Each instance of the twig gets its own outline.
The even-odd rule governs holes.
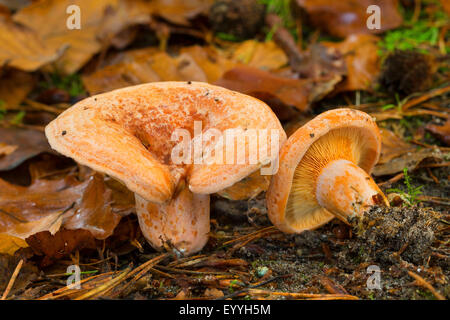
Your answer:
[[[227,245],[232,243],[235,242],[242,241],[245,239],[250,238],[254,236],[258,235],[261,233],[265,233],[267,232],[276,230],[274,226],[270,226],[256,231],[256,232],[251,233],[237,238],[224,242],[223,245]]]
[[[91,290],[84,294],[73,299],[76,300],[83,300],[92,298],[104,292],[114,288],[115,287],[124,279],[125,279],[128,274],[131,270],[130,266],[123,271],[120,275],[104,284]]]
[[[235,297],[247,292],[252,289],[254,289],[262,286],[277,280],[280,279],[290,277],[293,275],[289,274],[287,275],[282,275],[273,277],[267,280],[262,282],[237,291],[219,298],[215,299],[216,300],[223,300]]]
[[[8,295],[11,290],[18,275],[22,267],[23,263],[23,259],[21,259],[16,267],[4,292],[0,300],[6,300],[7,295]]]
[[[333,282],[332,280],[325,276],[319,276],[319,280],[320,282],[329,293],[331,294],[348,295],[348,292],[340,285]]]
[[[279,292],[273,292],[266,290],[256,289],[252,289],[248,292],[258,295],[269,295],[282,296],[293,299],[303,299],[326,300],[359,300],[359,298],[355,296],[351,295],[341,294],[317,294],[301,293]]]
[[[444,87],[433,90],[419,97],[413,99],[407,102],[402,106],[402,110],[405,111],[410,108],[421,103],[430,99],[436,96],[438,96],[450,91],[450,85],[445,87]]]
[[[438,292],[423,278],[417,274],[411,271],[408,271],[408,274],[415,279],[415,282],[414,283],[419,286],[423,287],[427,289],[439,300],[446,300],[445,297]]]
[[[266,17],[266,22],[269,26],[275,30],[273,36],[275,43],[285,52],[288,57],[291,66],[295,71],[297,67],[301,66],[304,60],[303,54],[300,52],[298,47],[289,31],[284,28],[281,18],[274,14],[268,14]]]
[[[402,173],[404,172],[400,173],[396,175],[390,179],[384,182],[378,184],[380,187],[386,185],[388,185],[394,183],[398,181],[404,177],[404,173]]]

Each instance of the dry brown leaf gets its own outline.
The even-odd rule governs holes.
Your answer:
[[[73,215],[67,218],[64,222],[64,227],[71,230],[82,229],[90,231],[92,235],[94,235],[96,239],[104,239],[111,235],[121,219],[121,216],[113,212],[111,207],[112,197],[112,191],[107,189],[102,176],[97,173],[89,178],[89,183],[84,191],[83,196]]]
[[[225,73],[222,78],[218,80],[215,84],[233,90],[246,94],[254,96],[262,100],[270,99],[275,97],[287,105],[295,106],[298,110],[303,111],[307,110],[312,99],[314,82],[306,79],[291,79],[278,76],[262,70],[245,66],[239,66]]]
[[[9,128],[0,128],[0,143],[17,146],[14,151],[0,158],[0,171],[6,170],[10,170],[18,166],[26,160],[44,152],[53,153],[43,132],[29,129]]]
[[[416,147],[404,141],[391,131],[387,129],[381,129],[380,131],[382,140],[382,144],[381,155],[378,164],[386,163],[393,159],[402,155],[406,153],[415,151]]]
[[[66,12],[66,8],[74,2],[67,0],[48,0],[35,2],[19,11],[13,16],[13,20],[35,31],[42,41],[45,46],[52,47],[60,47],[64,46],[68,48],[59,60],[55,64],[60,71],[70,74],[76,71],[82,66],[96,53],[101,49],[101,45],[97,39],[97,36],[100,32],[100,25],[104,18],[107,6],[117,6],[118,0],[101,0],[97,1],[81,0],[76,3],[80,7],[82,18],[81,30],[76,29],[72,30],[68,29],[65,22],[69,16]]]
[[[14,146],[3,143],[0,143],[0,158],[4,156],[6,156],[14,152],[18,147],[19,146]]]
[[[20,104],[27,96],[33,88],[35,83],[35,79],[34,76],[26,72],[20,70],[12,69],[3,69],[3,73],[0,79],[0,100],[3,101],[2,107],[6,109],[18,109]]]
[[[304,9],[307,13],[312,24],[316,27],[327,32],[332,35],[340,37],[345,37],[352,34],[365,33],[381,33],[400,26],[403,20],[401,15],[398,10],[398,1],[396,0],[301,0],[294,0],[298,6]],[[376,5],[380,7],[381,15],[381,24],[380,29],[376,29],[370,30],[367,26],[367,20],[370,15],[365,12],[370,5]]]
[[[239,63],[269,71],[279,69],[288,63],[288,59],[285,53],[273,41],[261,42],[253,40],[247,40],[228,49],[232,51],[231,59]]]
[[[189,25],[189,20],[192,19],[198,15],[207,13],[214,0],[154,0],[153,5],[154,13],[173,23],[183,25]]]
[[[157,81],[208,81],[207,76],[190,55],[186,53],[173,57],[164,52],[155,52],[154,48],[126,52],[122,58],[122,61],[114,65],[108,66],[93,73],[82,77],[83,82],[86,88],[91,94],[95,94],[142,83]]]
[[[321,43],[328,47],[332,47],[340,51],[343,56],[344,54],[347,70],[347,74],[343,81],[336,86],[336,90],[341,91],[366,90],[370,88],[376,79],[380,70],[379,61],[377,52],[378,48],[377,43],[380,39],[378,37],[371,35],[351,35],[342,42],[337,43],[331,42]]]
[[[28,245],[25,240],[18,237],[12,236],[8,234],[2,233],[0,233],[0,254],[5,254],[12,255],[18,250],[21,248],[25,248],[29,246]]]
[[[14,21],[18,22],[34,30],[46,46],[53,47],[67,46],[68,48],[62,56],[54,65],[59,71],[69,74],[77,71],[95,54],[99,52],[103,47],[108,45],[113,36],[131,25],[146,23],[150,22],[150,15],[153,10],[151,2],[140,0],[99,0],[95,1],[81,0],[76,3],[80,8],[82,18],[81,29],[68,30],[65,22],[69,16],[66,12],[66,8],[74,2],[69,0],[46,0],[37,2],[22,9],[13,16]]]
[[[236,66],[236,62],[231,60],[227,58],[225,54],[220,53],[216,48],[212,47],[203,47],[196,45],[182,48],[179,52],[187,54],[194,59],[196,63],[203,71],[206,76],[208,82],[213,83],[219,79],[225,72]]]
[[[18,292],[24,289],[34,279],[38,278],[39,274],[39,270],[32,261],[28,261],[24,258],[24,262],[9,294],[8,293],[8,297],[12,297]],[[5,290],[19,262],[24,257],[18,256],[13,256],[4,254],[0,254],[0,291],[2,294]]]
[[[222,292],[221,290],[214,288],[207,288],[204,293],[204,296],[210,298],[220,298],[224,296],[223,290]]]
[[[43,43],[41,38],[33,29],[26,26],[22,26],[12,21],[8,17],[0,16],[0,67],[7,65],[25,71],[34,71],[49,63],[54,61],[60,57],[64,50],[64,46],[59,44]]]
[[[443,142],[448,146],[450,146],[450,116],[442,126],[431,124],[427,124],[425,128],[429,131],[433,133],[435,135]]]
[[[447,14],[448,15],[450,15],[450,2],[447,0],[440,0],[441,3],[444,10]]]
[[[69,230],[61,229],[53,235],[47,231],[40,232],[33,235],[26,239],[27,244],[32,248],[35,254],[40,255],[44,257],[40,264],[43,267],[48,266],[56,260],[58,260],[68,255],[78,249],[88,248],[95,249],[96,247],[95,240],[91,233],[85,230]]]
[[[0,179],[0,232],[6,232],[10,234],[24,234],[32,231],[34,227],[31,223],[36,222],[36,227],[43,228],[47,222],[51,223],[52,219],[55,221],[60,218],[62,212],[67,209],[82,197],[84,191],[89,181],[80,182],[73,176],[67,176],[67,177],[55,180],[43,180],[39,179],[35,181],[28,187],[14,185]],[[18,230],[12,231],[16,226]],[[42,220],[47,218],[50,220]]]
[[[406,153],[399,157],[393,159],[388,162],[383,164],[379,164],[375,167],[373,171],[373,175],[378,176],[395,174],[401,172],[406,168],[410,171],[414,170],[420,163],[426,159],[435,159],[440,160],[444,158],[444,154],[437,149],[437,150],[427,148],[419,151],[415,151]]]
[[[227,188],[217,193],[220,196],[230,200],[241,200],[250,199],[255,197],[262,192],[267,191],[270,183],[270,176],[266,175],[261,175],[259,170],[258,170],[242,180]]]
[[[15,224],[12,228],[8,228],[7,230],[2,230],[7,234],[19,238],[24,239],[38,232],[47,231],[53,234],[57,232],[60,228],[63,220],[64,211],[58,211],[56,212],[48,213],[40,219],[28,222],[20,223]]]

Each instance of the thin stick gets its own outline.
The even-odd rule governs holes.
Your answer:
[[[227,245],[231,243],[240,241],[250,237],[252,237],[261,233],[264,233],[269,231],[276,230],[274,226],[270,226],[270,227],[263,228],[254,232],[237,238],[225,242],[221,245]]]
[[[402,110],[405,111],[410,108],[421,103],[430,99],[436,96],[438,96],[450,91],[450,85],[445,87],[444,87],[433,90],[419,97],[413,99],[407,102],[402,106]]]
[[[301,293],[279,292],[272,292],[267,290],[255,289],[250,289],[249,292],[250,293],[258,295],[269,295],[282,296],[294,299],[307,299],[330,300],[359,300],[359,298],[355,296],[351,295],[341,294],[317,294]]]
[[[3,295],[0,300],[6,300],[6,298],[12,288],[17,277],[22,267],[23,263],[23,259],[21,259],[15,269],[11,277],[6,289],[3,294]]]
[[[439,300],[446,300],[445,297],[438,292],[423,278],[417,274],[411,271],[408,271],[408,274],[416,280],[415,283],[416,284],[427,289]]]
[[[75,298],[73,299],[76,300],[83,300],[92,298],[104,292],[113,288],[118,285],[121,281],[121,280],[125,278],[131,270],[132,269],[128,267],[118,276],[110,281],[82,295]]]
[[[277,280],[280,279],[290,277],[293,275],[289,274],[287,275],[282,275],[274,277],[271,278],[267,280],[240,290],[216,299],[214,300],[223,300],[235,297],[247,292],[251,290],[262,286]]]

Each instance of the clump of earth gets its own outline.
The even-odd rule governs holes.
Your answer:
[[[395,263],[400,258],[410,263],[417,265],[424,265],[431,254],[431,247],[435,239],[435,231],[438,225],[440,215],[431,209],[424,209],[417,206],[412,207],[395,207],[391,208],[385,207],[373,207],[360,218],[352,218],[351,223],[356,236],[356,241],[349,244],[349,248],[350,252],[357,252],[364,261],[373,261],[383,263]]]

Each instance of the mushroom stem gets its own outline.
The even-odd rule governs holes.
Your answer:
[[[362,215],[368,207],[377,204],[382,204],[390,206],[385,196],[371,177],[362,169],[349,160],[334,160],[327,164],[322,170],[318,178],[316,188],[316,198],[319,204],[335,215],[341,220],[348,224],[347,218],[356,215]]]
[[[139,220],[139,224],[143,234],[152,247],[158,250],[162,250],[171,246],[181,253],[187,255],[200,251],[207,242],[210,229],[209,216],[210,210],[209,195],[202,195],[191,193],[186,185],[173,199],[166,203],[160,204],[150,202],[135,194],[137,215]]]

